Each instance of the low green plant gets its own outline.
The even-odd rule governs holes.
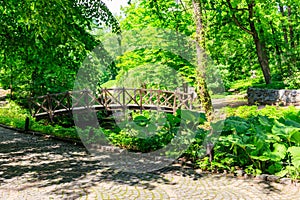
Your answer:
[[[113,145],[132,151],[143,152],[151,152],[162,148],[169,144],[177,136],[177,141],[180,140],[180,143],[186,145],[190,144],[194,137],[191,138],[187,135],[193,134],[197,129],[197,125],[205,122],[204,115],[199,115],[189,111],[182,112],[178,112],[177,115],[147,111],[143,111],[143,114],[132,113],[132,120],[126,120],[119,122],[116,126],[109,129],[99,128],[87,128],[87,130],[81,130],[80,134],[88,144],[97,143],[101,142],[105,138]]]
[[[3,107],[0,107],[0,124],[6,125],[11,127],[16,128],[23,130],[24,131],[26,118],[29,118],[29,130],[38,132],[51,135],[58,137],[65,138],[79,139],[79,138],[74,128],[70,127],[71,128],[65,128],[61,126],[49,123],[48,121],[37,121],[32,117],[28,111],[17,104],[13,101],[10,101],[8,104]]]
[[[265,173],[274,174],[280,176],[287,176],[295,179],[299,179],[300,165],[300,111],[292,107],[285,109],[281,109],[270,106],[258,111],[256,107],[242,107],[235,109],[230,109],[228,113],[230,116],[225,120],[223,130],[215,146],[215,158],[213,163],[206,165],[202,163],[200,167],[207,169],[212,165],[220,170],[229,170],[238,167],[244,169],[246,173],[257,175],[258,174]],[[202,161],[205,163],[208,161],[204,160]]]
[[[251,78],[239,80],[237,80],[233,82],[231,82],[229,88],[236,91],[240,93],[245,93],[249,87],[252,87],[253,85],[263,83],[263,81],[262,77],[257,77],[259,78]]]

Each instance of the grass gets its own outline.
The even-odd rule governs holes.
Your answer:
[[[52,135],[56,137],[70,139],[79,139],[79,138],[76,132],[75,128],[66,128],[56,125],[46,124],[41,121],[37,122],[33,117],[31,117],[30,113],[23,108],[18,105],[15,102],[11,101],[6,105],[0,108],[0,124],[15,128],[22,130],[24,130],[25,125],[25,121],[27,117],[29,118],[30,122],[29,130],[31,131],[38,132],[45,134]]]
[[[265,84],[263,79],[261,78],[257,78],[253,79],[249,79],[239,80],[235,81],[231,84],[230,89],[235,91],[241,94],[245,94],[246,93],[248,88],[251,87],[259,88],[272,89],[287,89],[287,86],[282,82],[284,81],[272,81],[272,83],[270,84]]]
[[[259,110],[257,106],[242,106],[235,108],[225,107],[221,109],[221,112],[227,116],[228,117],[232,116],[236,116],[244,118],[254,117],[260,115],[275,118],[273,119],[278,119],[282,117],[286,117],[289,116],[295,118],[300,118],[300,110],[293,106],[286,107],[272,106],[266,105],[264,108]]]

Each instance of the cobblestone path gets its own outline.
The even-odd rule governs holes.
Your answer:
[[[219,199],[283,199],[285,200],[300,199],[300,191],[298,186],[269,183],[257,180],[245,180],[215,175],[207,175],[196,172],[192,170],[174,166],[167,167],[154,173],[128,173],[110,169],[102,165],[100,161],[88,155],[83,147],[43,137],[19,133],[6,129],[0,128],[0,200],[19,200],[66,199],[111,199],[138,199],[142,200],[153,199],[186,199],[190,200]]]

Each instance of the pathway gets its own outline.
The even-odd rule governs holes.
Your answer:
[[[102,165],[100,161],[88,155],[83,147],[69,143],[59,141],[44,137],[20,133],[2,128],[0,128],[0,199],[7,200],[65,199],[98,199],[138,199],[142,200],[151,199],[187,199],[191,200],[206,199],[285,199],[293,200],[300,199],[300,191],[299,186],[287,185],[265,182],[257,180],[247,180],[227,177],[220,175],[210,175],[199,173],[191,169],[173,166],[168,167],[154,173],[144,173],[140,174],[132,173],[127,173],[110,169]]]

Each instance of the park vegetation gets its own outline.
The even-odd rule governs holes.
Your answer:
[[[2,26],[0,30],[0,86],[10,90],[10,103],[5,107],[0,108],[0,123],[6,125],[23,129],[27,116],[30,120],[30,130],[51,134],[61,138],[80,139],[69,119],[57,118],[54,124],[46,120],[37,121],[30,116],[26,102],[28,97],[73,90],[77,72],[90,55],[94,71],[89,72],[98,83],[95,88],[115,86],[129,74],[135,77],[143,77],[142,71],[152,73],[154,82],[147,82],[142,87],[161,89],[172,88],[171,82],[165,83],[159,78],[167,73],[167,68],[175,70],[191,86],[195,88],[206,114],[198,119],[200,126],[195,130],[196,136],[189,148],[183,155],[204,170],[214,169],[233,172],[237,169],[244,169],[246,173],[255,174],[268,173],[300,179],[300,111],[292,107],[285,109],[270,106],[258,111],[256,106],[246,106],[235,109],[223,109],[227,116],[225,120],[213,121],[212,112],[211,95],[226,94],[230,91],[245,92],[248,87],[279,88],[299,89],[300,85],[300,25],[299,20],[300,2],[295,0],[269,0],[268,2],[260,0],[215,0],[131,0],[129,5],[123,8],[122,15],[115,17],[101,0],[70,0],[34,0],[12,1],[0,0],[0,21]],[[169,114],[161,126],[150,128],[156,134],[148,138],[140,137],[141,132],[129,124],[124,130],[114,124],[100,131],[95,131],[95,135],[104,133],[112,144],[135,151],[148,152],[161,148],[174,138],[179,125],[180,113],[174,115]],[[188,57],[177,56],[174,52],[166,51],[160,48],[142,48],[117,54],[117,50],[122,47],[122,34],[124,40],[126,32],[144,34],[144,38],[157,34],[157,29],[170,31],[176,35],[171,36],[174,46]],[[214,160],[210,163],[208,158],[203,156],[205,148],[204,141],[211,133],[211,128],[224,125],[214,147],[215,153]],[[148,127],[154,117],[159,121],[162,116],[145,113],[133,115],[133,122],[141,127]],[[106,38],[116,38],[115,53],[105,48]],[[180,41],[180,34],[197,42],[195,49]],[[209,129],[204,121],[213,122]],[[153,70],[148,67],[158,66]],[[144,43],[151,42],[149,38]],[[191,49],[194,54],[190,55]]]

